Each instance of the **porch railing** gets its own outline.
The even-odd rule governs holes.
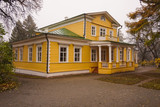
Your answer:
[[[124,61],[120,62],[120,67],[126,67],[126,63],[127,62]]]
[[[113,36],[109,37],[111,41],[118,41],[118,37],[114,37]]]
[[[112,68],[116,68],[116,62],[112,62]]]
[[[129,66],[131,67],[132,66],[132,62],[129,62]]]
[[[102,62],[100,66],[103,68],[117,68],[126,67],[130,67],[134,66],[133,63],[134,62],[130,62],[122,61],[118,63],[116,62],[108,63],[110,62]]]
[[[106,68],[109,67],[108,64],[108,62],[102,62],[102,67]]]

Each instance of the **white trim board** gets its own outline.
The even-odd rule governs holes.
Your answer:
[[[54,77],[61,76],[70,75],[83,74],[90,73],[89,70],[85,70],[75,71],[70,71],[62,72],[48,73],[49,74],[45,73],[36,71],[21,69],[15,69],[15,73],[18,73],[25,74],[38,76],[45,77],[49,78],[47,77]]]

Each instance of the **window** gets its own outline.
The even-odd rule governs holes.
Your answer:
[[[18,58],[18,49],[15,49],[15,59],[17,62]]]
[[[80,62],[81,60],[81,48],[77,47],[75,47],[74,50],[74,61],[76,62]]]
[[[127,60],[130,61],[130,49],[128,49],[127,52]]]
[[[68,47],[64,46],[60,46],[60,62],[67,62],[68,60]]]
[[[19,53],[20,57],[19,56],[20,59],[18,60],[22,61],[23,59],[23,48],[20,48],[20,55]]]
[[[96,27],[95,26],[91,26],[91,32],[92,36],[96,36]]]
[[[114,60],[114,50],[112,49],[111,54],[111,58],[113,62]]]
[[[100,28],[100,36],[104,37],[106,34],[106,29],[104,28]]]
[[[113,31],[111,29],[109,33],[111,38],[112,36],[113,38]]]
[[[120,61],[123,61],[123,49],[120,49]]]
[[[106,61],[106,50],[102,49],[101,56],[102,54],[101,59],[102,61]]]
[[[37,62],[41,62],[42,60],[42,46],[40,45],[38,46],[37,47]]]
[[[101,20],[103,21],[107,20],[105,18],[105,16],[101,16]]]
[[[33,52],[32,47],[29,47],[28,50],[28,61],[30,61],[31,63],[32,59],[32,50]]]
[[[97,60],[97,50],[95,49],[91,49],[91,60],[92,62],[96,62]]]

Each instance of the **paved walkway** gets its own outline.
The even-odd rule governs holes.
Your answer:
[[[149,71],[154,70],[156,70],[156,67],[152,66],[141,66],[137,68],[136,69],[135,73],[140,73]]]
[[[5,93],[0,93],[0,107],[64,107],[62,106],[69,107],[160,107],[160,91],[156,90],[148,89],[143,88],[132,85],[124,85],[105,82],[97,80],[97,78],[101,77],[103,75],[98,75],[95,74],[91,75],[69,76],[50,79],[35,79],[19,78],[22,84],[21,85],[17,90],[4,92]]]

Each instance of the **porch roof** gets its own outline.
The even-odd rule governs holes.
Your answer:
[[[125,46],[135,46],[135,44],[132,44],[123,42],[119,42],[113,41],[105,40],[103,41],[91,41],[90,44],[92,46],[117,46],[118,45],[127,47]]]

